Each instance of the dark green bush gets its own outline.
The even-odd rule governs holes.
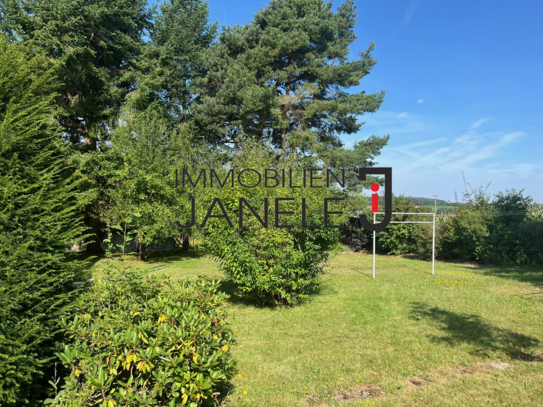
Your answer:
[[[530,220],[519,225],[517,233],[519,238],[520,244],[522,248],[522,252],[526,257],[527,262],[534,264],[539,264],[543,263],[543,221],[534,220]]]
[[[72,313],[62,323],[65,331],[73,340],[58,356],[69,371],[64,384],[54,399],[46,402],[56,406],[172,406],[187,405],[191,406],[210,405],[224,395],[225,385],[235,372],[235,365],[230,353],[233,340],[223,307],[226,295],[218,292],[219,282],[180,280],[173,280],[165,276],[152,276],[144,271],[120,275],[108,275],[106,279],[91,285],[87,293],[78,300]]]
[[[325,188],[316,189],[292,188],[279,186],[274,188],[242,188],[236,182],[234,187],[227,187],[212,191],[210,197],[219,196],[235,228],[230,228],[225,219],[210,219],[206,226],[204,238],[211,253],[218,259],[227,278],[235,284],[240,292],[261,303],[277,305],[287,305],[296,304],[303,300],[317,284],[332,250],[339,246],[339,229],[324,228],[324,199],[340,195],[337,190]],[[276,168],[281,173],[273,156],[259,145],[247,144],[231,161],[237,172],[245,168],[259,169],[263,175],[265,168]],[[239,198],[245,198],[263,220],[265,216],[264,199],[268,197],[268,228],[264,228],[245,206],[244,213],[244,224],[242,228],[237,227]],[[294,228],[275,228],[275,197],[292,198],[295,200],[281,202],[280,211],[293,211],[293,214],[280,216],[280,225],[294,225]],[[306,199],[307,225],[319,225],[321,228],[302,228],[302,198]],[[345,201],[330,204],[329,211],[347,211]],[[330,224],[339,225],[346,221],[345,216],[329,215]],[[258,180],[255,172],[247,172],[246,185],[255,185]],[[302,185],[301,178],[295,178],[292,185]],[[299,168],[293,168],[293,177],[301,172]],[[287,167],[286,174],[291,169]]]
[[[77,179],[73,169],[67,166],[68,157],[66,149],[61,140],[61,132],[54,118],[57,113],[53,106],[55,95],[52,90],[56,83],[48,58],[32,53],[30,47],[19,44],[9,44],[0,37],[0,406],[35,404],[44,396],[44,390],[49,387],[46,383],[59,327],[58,320],[63,307],[71,303],[74,292],[73,282],[82,267],[68,250],[71,241],[80,237],[81,233],[76,195]]]
[[[421,224],[391,224],[386,228],[376,234],[376,250],[381,253],[397,255],[412,253],[417,253],[418,249],[418,244],[423,229]],[[431,211],[426,207],[418,207],[407,197],[401,195],[393,197],[392,212],[405,213],[427,213]],[[428,216],[400,215],[393,215],[392,221],[432,221],[432,217]]]
[[[350,217],[349,220],[341,234],[341,243],[349,247],[352,251],[357,252],[364,250],[372,250],[372,232],[362,228],[358,217]]]

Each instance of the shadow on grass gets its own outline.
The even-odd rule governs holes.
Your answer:
[[[482,268],[481,271],[484,275],[497,277],[506,279],[510,279],[525,283],[528,283],[538,287],[543,287],[543,266],[520,266],[522,267],[510,268],[504,267],[486,268]]]
[[[441,330],[445,332],[445,336],[436,336],[431,339],[435,342],[444,342],[453,347],[462,344],[468,344],[476,347],[474,354],[483,357],[489,357],[492,352],[503,352],[511,358],[522,360],[541,361],[541,358],[525,352],[540,345],[540,341],[532,337],[506,329],[495,327],[483,321],[480,316],[472,314],[461,314],[418,303],[412,303],[411,319],[418,320],[424,319],[436,322]]]
[[[77,260],[85,265],[84,269],[89,270],[94,267],[97,262],[105,256],[103,255],[96,255],[84,253],[78,254],[80,253],[74,255]]]
[[[147,253],[146,257],[145,262],[154,263],[167,263],[165,264],[191,259],[198,259],[204,257],[208,254],[205,250],[201,249],[191,249],[187,251],[182,249],[176,249],[169,251],[152,251]]]
[[[249,307],[274,309],[282,307],[291,307],[293,306],[277,304],[277,305],[266,303],[253,296],[244,293],[232,282],[226,279],[220,279],[220,283],[219,290],[229,296],[228,302],[234,305],[241,305]],[[330,289],[326,287],[322,284],[316,284],[310,287],[301,303],[310,303],[314,298],[318,298],[324,292]],[[199,278],[210,280],[216,280],[216,278],[205,276],[199,276]]]

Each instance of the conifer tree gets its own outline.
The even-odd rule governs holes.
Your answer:
[[[196,110],[196,117],[202,128],[213,131],[217,142],[235,142],[238,135],[242,133],[261,139],[270,138],[283,153],[304,150],[310,154],[318,153],[322,149],[333,149],[341,146],[340,134],[354,134],[360,127],[356,116],[377,110],[383,101],[384,92],[374,94],[348,93],[349,88],[359,85],[362,78],[369,73],[376,61],[371,55],[373,44],[355,60],[348,61],[349,46],[356,38],[354,27],[356,20],[355,6],[351,0],[342,3],[336,12],[332,12],[332,4],[319,0],[272,0],[267,7],[256,13],[251,24],[225,28],[216,44],[206,53],[204,61],[209,73],[199,82],[205,94]]]
[[[30,41],[58,63],[58,103],[62,108],[59,117],[66,138],[82,153],[98,151],[100,135],[107,136],[127,95],[137,87],[134,63],[143,50],[143,36],[151,24],[152,10],[145,7],[147,0],[0,0],[1,28],[13,40]],[[86,243],[87,252],[100,252],[100,222],[97,211],[96,185],[91,176],[84,188],[89,196],[89,204],[85,209],[85,222],[92,232]],[[80,165],[86,168],[86,172],[91,172],[94,162],[85,153],[79,156]]]
[[[151,102],[158,102],[163,105],[168,116],[173,122],[187,124],[193,116],[191,107],[197,101],[199,96],[194,81],[204,75],[206,70],[202,60],[202,53],[209,47],[216,37],[217,23],[210,24],[208,19],[209,9],[207,1],[197,0],[165,0],[160,6],[160,10],[155,19],[154,27],[151,33],[151,41],[147,45],[144,57],[139,64],[139,69],[144,74],[139,77],[140,86],[131,100],[135,102],[135,107],[142,112]]]
[[[61,309],[71,301],[74,290],[73,283],[81,266],[70,256],[69,244],[82,235],[76,196],[78,185],[77,171],[67,165],[67,145],[60,140],[61,129],[54,117],[59,113],[54,109],[55,88],[59,86],[48,57],[30,54],[31,47],[24,44],[9,44],[0,36],[0,406],[34,405],[43,394],[44,387],[40,387],[40,379],[49,380],[51,372],[43,377],[54,355],[54,345]]]
[[[64,112],[61,123],[73,143],[82,150],[95,150],[97,146],[97,134],[106,131],[111,124],[126,96],[135,86],[133,67],[136,59],[141,52],[143,44],[143,36],[151,24],[152,10],[146,8],[146,0],[54,0],[1,0],[0,7],[4,16],[1,29],[12,38],[26,41],[30,40],[52,58],[61,62],[58,73],[60,86],[58,90]]]

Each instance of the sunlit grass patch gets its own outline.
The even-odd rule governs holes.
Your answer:
[[[319,291],[300,306],[289,308],[258,307],[233,296],[228,305],[237,342],[233,351],[240,367],[226,404],[233,406],[359,405],[451,405],[513,404],[536,405],[542,403],[543,363],[537,361],[543,347],[543,302],[537,293],[541,292],[543,268],[532,267],[510,270],[497,267],[474,267],[470,264],[437,262],[433,277],[430,262],[398,257],[377,256],[376,279],[372,279],[372,256],[365,254],[340,254],[331,261]],[[146,267],[165,264],[163,271],[178,277],[224,278],[213,259],[200,254],[196,256],[179,255],[151,258],[145,264],[131,258],[130,265]],[[503,371],[477,368],[493,362],[506,363],[511,366]],[[224,289],[231,293],[232,287],[224,283]]]

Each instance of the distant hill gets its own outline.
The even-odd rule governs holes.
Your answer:
[[[434,207],[434,198],[416,197],[410,197],[411,201],[416,205],[419,206],[423,206]],[[457,203],[451,203],[445,200],[440,199],[436,199],[435,203],[438,207],[457,206]]]

